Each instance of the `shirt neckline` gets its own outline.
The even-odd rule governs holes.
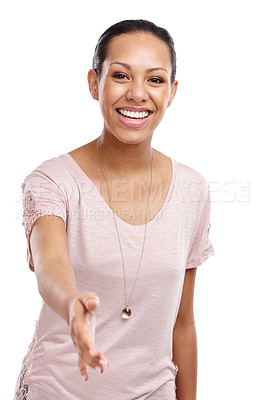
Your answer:
[[[90,184],[98,198],[103,204],[106,210],[113,215],[113,211],[112,210],[105,200],[95,184],[83,170],[69,153],[64,153],[62,156],[66,157],[74,166],[79,174],[85,178]],[[168,205],[174,185],[175,178],[176,172],[176,166],[174,160],[170,157],[172,169],[171,179],[167,194],[163,204],[159,211],[154,218],[147,223],[147,228],[152,225],[157,221],[160,220]],[[119,225],[124,228],[133,231],[139,231],[144,230],[146,224],[137,225],[133,225],[128,223],[122,219],[115,213],[114,217]]]

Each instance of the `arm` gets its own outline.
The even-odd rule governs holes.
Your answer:
[[[179,369],[176,378],[176,395],[178,400],[196,400],[197,372],[197,343],[196,330],[194,318],[193,306],[194,288],[195,284],[196,268],[186,269],[182,296],[179,310],[173,333],[173,360]]]
[[[61,218],[53,216],[43,216],[36,221],[33,227],[30,238],[30,244],[32,255],[34,262],[39,291],[44,301],[61,317],[69,324],[69,310],[71,302],[79,295],[76,288],[74,274],[70,260],[68,250],[67,239],[64,222]]]
[[[87,365],[94,367],[98,366],[103,372],[102,366],[99,362],[100,358],[108,364],[108,360],[96,349],[94,343],[96,318],[95,320],[95,313],[100,305],[100,300],[96,293],[92,292],[78,293],[75,282],[75,278],[69,255],[67,237],[65,227],[63,220],[59,217],[49,215],[38,218],[34,223],[30,237],[30,246],[35,268],[39,291],[43,299],[49,307],[65,320],[70,327],[72,340],[78,352],[79,356],[78,364],[82,375],[86,381],[88,378]],[[89,355],[89,349],[94,352],[95,356]]]

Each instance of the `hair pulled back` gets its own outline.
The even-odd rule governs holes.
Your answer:
[[[103,63],[106,58],[108,50],[108,45],[111,39],[122,34],[130,33],[135,32],[149,32],[163,41],[168,45],[171,55],[172,67],[171,82],[173,83],[176,73],[176,54],[174,46],[174,42],[171,36],[167,30],[158,26],[151,22],[146,20],[139,19],[137,20],[125,20],[117,23],[109,27],[100,37],[96,46],[93,59],[93,68],[99,76],[100,75]]]

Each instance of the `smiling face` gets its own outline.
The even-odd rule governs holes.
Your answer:
[[[169,104],[173,99],[177,88],[177,81],[171,84],[171,55],[167,44],[155,36],[149,33],[137,32],[138,33],[123,34],[112,39],[109,44],[107,56],[103,64],[100,77],[93,70],[89,71],[88,77],[91,92],[96,94],[95,98],[99,101],[104,121],[104,133],[113,135],[122,142],[130,144],[141,142],[153,134],[154,130],[160,122]]]

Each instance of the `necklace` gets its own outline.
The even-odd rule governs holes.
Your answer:
[[[144,248],[146,238],[147,224],[147,219],[150,200],[152,184],[153,176],[153,151],[152,154],[151,179],[150,185],[149,196],[146,210],[145,227],[144,236],[141,254],[136,278],[130,295],[128,300],[127,302],[126,285],[125,272],[123,255],[120,238],[119,234],[115,215],[112,204],[111,199],[109,188],[105,172],[99,151],[98,142],[98,138],[96,142],[97,146],[97,151],[103,174],[104,175],[107,187],[109,199],[110,202],[116,229],[120,250],[122,262],[124,278],[125,303],[125,307],[123,309],[121,313],[121,318],[123,319],[127,319],[131,318],[132,311],[129,305],[132,294],[133,293],[138,276],[142,259]]]

